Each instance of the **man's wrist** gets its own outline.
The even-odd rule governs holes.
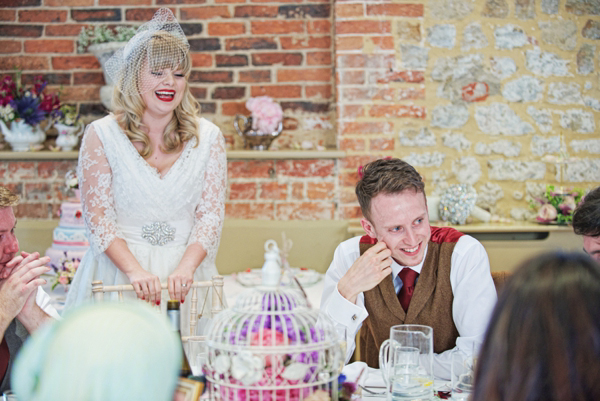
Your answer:
[[[23,310],[17,315],[17,319],[22,323],[30,334],[47,321],[51,319],[49,315],[35,303],[29,310]]]
[[[359,294],[352,291],[352,287],[347,283],[347,280],[345,280],[345,276],[343,277],[342,277],[338,283],[338,291],[342,297],[343,297],[347,300],[352,303],[356,303],[356,299],[358,295]]]

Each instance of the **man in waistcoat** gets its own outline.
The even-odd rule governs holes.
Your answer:
[[[573,217],[573,227],[575,234],[583,236],[583,248],[585,252],[600,263],[600,187],[597,187],[588,193],[581,204],[575,209]]]
[[[337,247],[333,260],[326,274],[321,310],[333,320],[337,327],[347,327],[347,361],[355,349],[354,337],[360,328],[360,359],[377,369],[379,349],[383,341],[389,337],[390,327],[399,324],[419,324],[433,327],[434,347],[434,376],[445,379],[450,379],[451,351],[456,347],[465,354],[472,354],[483,340],[487,325],[497,298],[486,251],[477,240],[450,227],[430,227],[424,185],[419,173],[410,165],[399,159],[381,159],[365,165],[356,192],[363,216],[361,224],[367,235],[346,240]]]
[[[10,388],[10,372],[16,355],[27,336],[53,317],[58,318],[58,313],[50,304],[50,297],[39,287],[47,282],[39,276],[51,270],[44,265],[49,262],[49,258],[45,257],[41,258],[37,252],[30,254],[23,252],[17,256],[19,245],[14,233],[16,222],[12,207],[18,203],[18,197],[5,187],[0,186],[0,331],[2,339],[0,343],[0,394]]]

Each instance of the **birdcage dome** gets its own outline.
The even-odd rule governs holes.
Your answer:
[[[332,400],[337,400],[337,382],[344,360],[333,324],[329,318],[310,308],[300,288],[279,287],[259,287],[248,290],[239,296],[234,306],[216,315],[207,332],[208,359],[204,368],[212,399],[239,401],[261,401],[266,400],[288,401],[305,400],[318,389],[330,392]]]

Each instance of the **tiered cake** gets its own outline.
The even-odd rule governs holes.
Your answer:
[[[60,219],[59,226],[53,230],[53,242],[52,247],[48,248],[45,255],[51,257],[50,264],[56,266],[60,266],[64,260],[81,259],[89,247],[89,243],[86,237],[81,203],[77,199],[73,199],[63,203],[60,208]]]

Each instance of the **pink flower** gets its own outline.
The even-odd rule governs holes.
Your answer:
[[[567,215],[571,214],[574,209],[576,208],[576,204],[575,200],[573,196],[565,196],[562,203],[558,206],[561,210],[562,214]]]
[[[283,112],[280,105],[267,96],[263,96],[259,97],[251,98],[246,102],[246,108],[252,112],[252,129],[266,133],[271,133],[276,131],[280,122],[283,120]]]
[[[69,284],[69,278],[65,275],[61,275],[58,280],[60,284],[65,285],[65,286]]]
[[[537,220],[541,222],[549,222],[554,221],[557,217],[557,211],[555,207],[553,205],[549,204],[543,204],[538,211]]]
[[[255,346],[259,345],[264,346],[280,345],[284,345],[288,343],[282,333],[278,331],[266,328],[258,332],[252,333],[251,340],[251,345]],[[269,367],[273,365],[279,366],[283,361],[281,356],[276,356],[274,361],[271,356],[265,356],[265,367]]]

